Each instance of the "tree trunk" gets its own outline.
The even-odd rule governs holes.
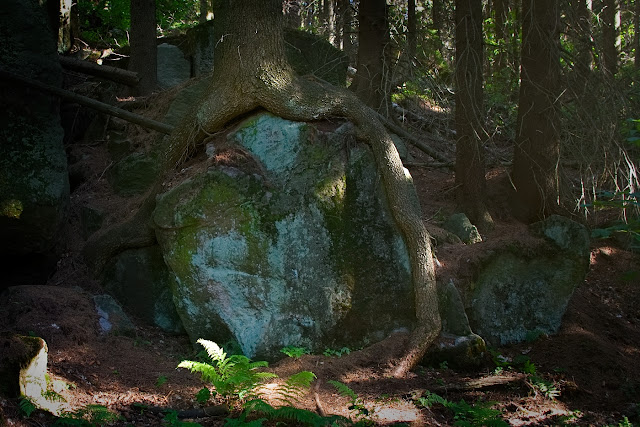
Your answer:
[[[342,19],[342,48],[344,52],[349,58],[350,64],[355,64],[357,54],[353,40],[353,12],[351,4],[349,0],[337,0],[339,1]]]
[[[592,54],[591,39],[592,33],[590,11],[587,4],[587,0],[572,0],[573,28],[572,34],[575,40],[576,47],[575,64],[575,70],[583,79],[587,76],[591,69],[593,60]]]
[[[209,12],[209,1],[211,0],[200,0],[199,3],[199,17],[198,21],[201,23],[205,23],[207,21],[207,17]]]
[[[221,0],[221,9],[215,13],[225,37],[218,44],[215,57],[215,65],[208,89],[201,100],[169,136],[168,147],[162,158],[162,169],[170,173],[184,159],[186,154],[202,143],[207,135],[219,131],[235,119],[259,108],[264,109],[289,120],[308,121],[324,118],[344,117],[355,125],[359,139],[369,143],[393,218],[403,235],[410,259],[412,282],[415,294],[416,327],[412,333],[405,356],[397,365],[396,374],[403,375],[418,363],[439,334],[441,327],[430,238],[415,202],[415,188],[406,174],[392,140],[374,111],[366,107],[352,92],[316,81],[297,77],[286,60],[284,46],[282,0]],[[151,219],[157,193],[162,191],[163,177],[158,177],[158,181],[134,216],[128,220],[96,235],[85,246],[85,258],[93,268],[102,268],[110,256],[129,247],[144,244],[154,237]]]
[[[493,227],[493,221],[485,205],[486,193],[484,144],[486,137],[484,126],[483,97],[483,70],[482,0],[456,0],[455,9],[456,35],[455,98],[455,111],[457,135],[455,177],[458,190],[457,199],[459,205],[471,221],[479,228],[485,231]]]
[[[557,168],[559,160],[558,120],[555,111],[555,103],[558,93],[557,87],[560,76],[559,47],[559,8],[556,0],[522,0],[522,33],[521,80],[517,124],[516,146],[514,151],[513,174],[513,181],[516,191],[513,201],[513,210],[516,217],[525,222],[534,222],[556,211],[559,206],[559,180]]]
[[[385,53],[385,48],[389,40],[389,33],[385,0],[369,0],[360,2],[358,14],[359,18],[358,57],[357,72],[352,85],[355,94],[368,106],[385,115],[389,93],[387,86],[388,63]]]
[[[407,55],[411,64],[415,58],[417,46],[416,15],[416,0],[408,0],[407,7],[408,5],[407,20]]]
[[[157,58],[156,11],[155,0],[131,0],[130,8],[131,18],[130,44],[131,48],[131,55],[129,63],[129,70],[138,73],[141,79],[139,84],[134,90],[135,95],[145,95],[150,93],[157,87]]]
[[[300,6],[299,0],[286,0],[283,4],[283,9],[285,17],[285,25],[289,28],[299,29],[302,25],[301,7]]]
[[[444,16],[444,0],[432,0],[432,23],[435,34],[434,35],[435,49],[440,53],[442,58],[445,58],[444,49],[444,45],[442,39],[442,28]]]
[[[640,0],[635,0],[634,27],[634,65],[635,69],[640,69]]]
[[[494,18],[496,38],[499,46],[495,66],[495,70],[502,70],[506,64],[507,34],[506,30],[507,14],[508,10],[504,0],[493,0],[494,12]]]
[[[603,71],[608,75],[612,76],[616,74],[618,66],[617,35],[616,21],[617,7],[616,0],[603,0],[602,19],[602,51],[603,59],[602,63]]]

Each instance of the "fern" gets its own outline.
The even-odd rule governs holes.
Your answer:
[[[316,378],[315,374],[309,371],[303,371],[295,374],[288,378],[284,385],[280,386],[278,390],[279,397],[277,399],[284,405],[292,405],[299,400],[310,387],[310,385]]]
[[[228,357],[224,350],[214,342],[202,339],[197,340],[205,349],[212,362],[182,361],[177,367],[188,369],[192,372],[197,372],[201,374],[203,381],[212,384],[217,394],[226,399],[245,399],[255,392],[257,385],[266,379],[276,377],[275,374],[257,371],[260,368],[269,366],[266,361],[252,362],[245,355],[233,355]]]
[[[20,410],[27,418],[31,416],[31,415],[37,408],[31,400],[27,397],[22,397],[19,402],[19,408]]]
[[[87,405],[74,412],[65,412],[55,423],[56,426],[79,426],[83,427],[87,426],[91,427],[98,426],[102,426],[120,420],[120,416],[110,411],[105,407],[101,405]]]
[[[364,404],[363,400],[351,389],[346,385],[340,382],[336,381],[327,381],[332,385],[338,390],[339,394],[350,399],[351,403],[348,408],[355,416],[358,420],[358,424],[362,424],[366,425],[372,423],[368,418],[371,414]]]

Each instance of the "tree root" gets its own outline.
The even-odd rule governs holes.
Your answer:
[[[215,132],[236,117],[260,107],[283,118],[296,121],[311,121],[336,117],[346,118],[355,124],[357,137],[370,145],[384,186],[387,198],[394,220],[404,236],[410,259],[412,278],[415,294],[417,328],[412,332],[409,347],[405,356],[394,370],[394,375],[403,376],[418,363],[440,332],[441,324],[437,298],[435,276],[430,238],[422,220],[419,206],[411,178],[406,174],[396,149],[378,114],[366,106],[352,93],[344,89],[297,77],[291,70],[276,74],[264,73],[248,82],[223,83],[213,83],[207,94],[186,119],[182,121],[171,135],[169,147],[164,157],[164,171],[172,171],[193,147],[202,141],[206,135]],[[130,221],[102,234],[100,238],[90,244],[85,252],[90,258],[103,262],[106,255],[114,253],[115,248],[122,250],[144,240],[149,234],[151,214],[155,205],[155,196],[163,188],[159,183],[148,196],[139,213]],[[100,245],[106,249],[95,251]]]

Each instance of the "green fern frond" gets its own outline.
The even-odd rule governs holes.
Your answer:
[[[218,346],[215,342],[203,339],[198,339],[197,342],[203,346],[210,358],[214,361],[224,361],[226,358],[226,354],[222,348]]]
[[[22,397],[19,402],[19,408],[20,410],[27,418],[31,416],[31,415],[37,408],[31,400],[27,397]]]
[[[331,380],[327,382],[332,385],[336,388],[340,395],[344,396],[342,397],[347,397],[353,400],[359,399],[356,393],[346,385],[338,381]]]

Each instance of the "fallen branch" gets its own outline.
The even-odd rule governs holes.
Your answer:
[[[163,414],[168,412],[175,411],[178,418],[186,418],[191,419],[209,417],[221,417],[229,414],[229,408],[225,405],[218,405],[202,408],[194,408],[186,410],[175,410],[170,408],[166,408],[154,406],[148,406],[144,404],[135,403],[131,405],[135,410],[148,411],[155,414]]]
[[[523,381],[527,378],[525,374],[516,374],[514,375],[505,375],[485,377],[456,384],[450,384],[442,386],[436,386],[429,389],[436,392],[455,391],[466,391],[479,390],[489,388],[505,386],[514,383]]]
[[[0,69],[0,77],[13,80],[51,94],[64,98],[106,114],[120,118],[127,121],[165,134],[169,134],[173,131],[174,127],[130,112],[78,94],[28,78],[17,75]]]
[[[116,67],[99,65],[95,63],[64,56],[59,56],[59,61],[63,68],[107,79],[115,82],[124,84],[128,86],[135,86],[140,82],[140,77],[137,73],[121,69]]]
[[[429,147],[413,135],[401,127],[395,124],[388,119],[381,115],[379,115],[379,118],[390,131],[405,139],[410,143],[434,159],[446,164],[452,163],[450,160],[441,154]]]

